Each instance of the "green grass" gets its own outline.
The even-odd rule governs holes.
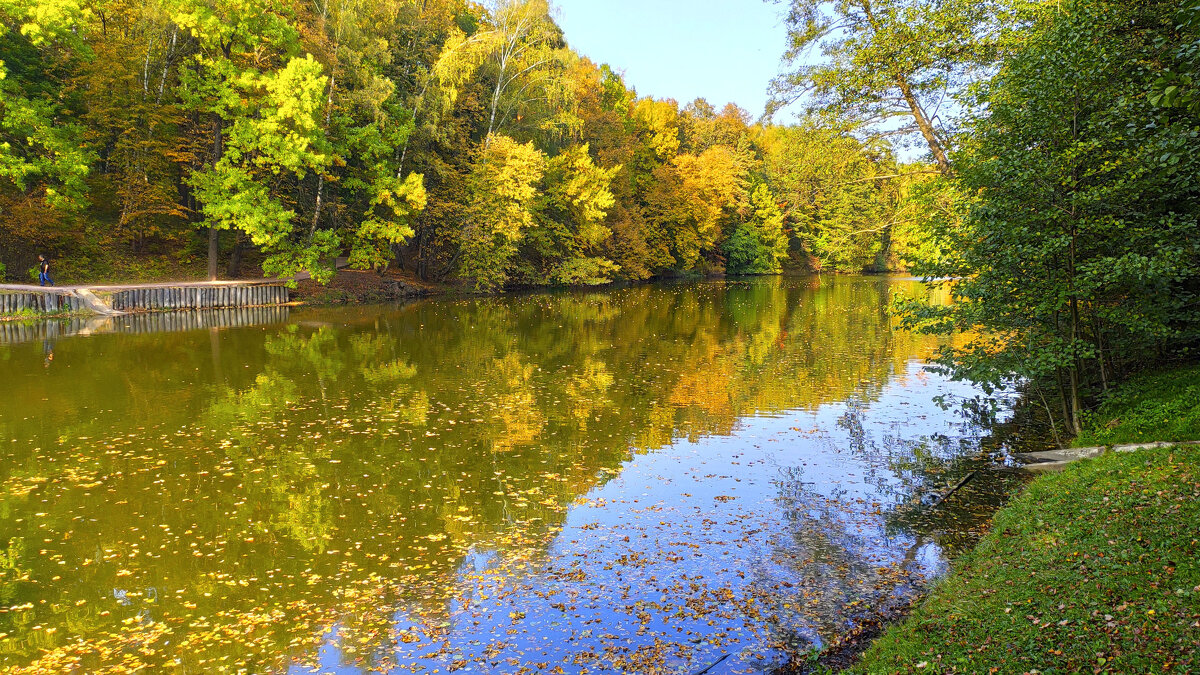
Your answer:
[[[974,551],[956,563],[955,570],[906,621],[890,629],[851,670],[857,673],[1200,673],[1200,447],[1107,454],[1097,459],[1077,462],[1060,474],[1043,477],[994,518],[994,528]]]
[[[1076,447],[1159,441],[1179,441],[1200,439],[1200,364],[1161,372],[1143,374],[1130,380],[1112,393],[1086,422],[1085,431],[1073,442]]]
[[[84,317],[95,316],[95,313],[86,310],[82,311],[43,312],[30,309],[22,309],[6,313],[0,313],[0,321],[7,322],[16,322],[24,324],[33,325],[41,323],[48,319],[58,319],[76,317]]]

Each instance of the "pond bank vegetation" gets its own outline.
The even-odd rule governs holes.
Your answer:
[[[1200,447],[1183,446],[1104,455],[1072,463],[1061,472],[1040,477],[1020,496],[994,516],[990,531],[975,549],[953,563],[953,573],[935,584],[928,597],[902,613],[876,617],[829,649],[813,653],[793,663],[788,673],[884,673],[1079,672],[1191,672],[1200,665],[1200,547],[1194,524],[1200,521]],[[1161,429],[1162,441],[1200,441],[1196,420],[1200,405],[1194,391],[1200,365],[1142,374],[1111,393],[1073,446],[1156,441],[1152,429]]]

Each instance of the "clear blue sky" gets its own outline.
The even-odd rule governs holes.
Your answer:
[[[784,6],[757,0],[551,0],[558,8],[556,18],[572,48],[598,63],[606,63],[624,73],[627,85],[633,86],[641,96],[676,99],[682,106],[698,97],[704,97],[719,110],[727,102],[735,102],[756,118],[763,113],[769,81],[780,71],[780,58],[786,46],[786,29],[783,19]]]

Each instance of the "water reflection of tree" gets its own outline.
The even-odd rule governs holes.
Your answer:
[[[909,440],[893,439],[888,448],[888,465],[891,472],[903,480],[904,488],[895,495],[893,506],[884,514],[888,531],[927,537],[952,557],[973,547],[990,522],[991,517],[1027,478],[1021,474],[1003,470],[1003,464],[1009,452],[1046,442],[1044,425],[1029,416],[1028,407],[1009,403],[1004,408],[1018,411],[1016,416],[1004,421],[997,420],[993,402],[978,400],[957,401],[953,404],[961,419],[954,434]],[[962,487],[950,494],[961,483]]]
[[[781,642],[793,648],[818,647],[849,631],[862,617],[904,601],[921,584],[921,571],[916,564],[916,554],[926,541],[921,537],[894,537],[883,531],[875,520],[873,507],[837,488],[823,493],[806,481],[802,467],[786,469],[779,484],[779,505],[786,515],[786,531],[772,543],[775,550],[771,563],[756,570],[756,586],[773,590],[762,595],[775,604],[772,614]]]
[[[1019,416],[1001,423],[996,413],[1011,406],[980,398],[946,403],[959,417],[951,432],[913,439],[886,434],[874,439],[866,422],[871,410],[861,399],[851,398],[836,422],[845,435],[838,443],[853,459],[870,497],[806,481],[803,468],[783,469],[778,489],[778,502],[787,515],[787,537],[775,540],[773,563],[756,570],[756,586],[771,589],[778,597],[772,623],[780,641],[795,648],[806,649],[850,633],[859,621],[883,615],[906,603],[925,581],[918,555],[923,546],[933,543],[951,556],[973,547],[991,517],[1023,479],[1010,472],[994,470],[1014,443],[1036,442],[1044,425],[1028,418],[1028,408],[1018,405]],[[969,474],[973,479],[948,499],[941,498]],[[789,604],[803,610],[789,615],[782,607]]]
[[[75,391],[107,401],[111,415],[89,415],[65,394],[53,368],[45,385],[23,383],[23,396],[62,405],[64,422],[49,437],[0,402],[0,425],[7,437],[32,439],[31,447],[58,448],[62,461],[49,465],[37,453],[10,452],[0,474],[0,510],[27,514],[35,501],[50,512],[36,523],[5,521],[0,538],[52,536],[45,555],[27,563],[39,586],[13,601],[48,600],[31,611],[40,624],[64,629],[37,637],[37,649],[101,637],[144,609],[144,604],[98,611],[66,628],[67,608],[85,588],[185,588],[185,596],[157,601],[152,614],[196,639],[186,654],[186,667],[204,669],[203,660],[224,657],[252,666],[311,651],[319,623],[335,617],[364,653],[385,653],[391,606],[436,625],[450,614],[446,597],[466,550],[497,550],[513,558],[540,556],[570,502],[612,474],[634,452],[646,452],[681,437],[729,433],[743,415],[805,409],[848,398],[870,401],[884,381],[936,346],[927,339],[896,332],[885,313],[890,286],[884,281],[769,282],[691,286],[668,292],[643,286],[604,294],[578,293],[421,304],[391,314],[360,308],[304,314],[283,330],[221,333],[221,360],[213,362],[208,334],[140,336],[93,345],[64,341],[60,359],[91,358],[96,374]],[[797,520],[798,545],[842,555],[848,571],[826,570],[827,594],[849,594],[851,577],[869,573],[866,543],[828,528],[832,515]],[[0,632],[12,632],[5,663],[19,663],[36,653],[32,631],[0,617]],[[96,559],[61,583],[57,559]],[[87,522],[98,496],[111,503],[100,524]],[[153,356],[155,366],[141,375],[128,373],[128,362]],[[234,648],[225,637],[248,626],[256,638]],[[191,623],[198,617],[226,616],[222,625],[200,629]],[[153,430],[128,443],[126,422]],[[116,357],[92,359],[90,348],[116,348]]]

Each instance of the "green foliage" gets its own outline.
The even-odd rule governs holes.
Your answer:
[[[927,269],[952,266],[952,260],[957,253],[945,237],[939,237],[936,233],[956,229],[962,214],[961,204],[964,197],[958,192],[962,187],[957,182],[929,172],[920,164],[900,168],[903,175],[896,179],[897,203],[888,238],[890,253],[896,259],[893,268],[908,269]]]
[[[53,209],[79,209],[86,200],[85,178],[94,156],[82,142],[83,127],[77,122],[72,100],[57,95],[54,88],[64,86],[64,72],[90,53],[75,31],[84,12],[82,3],[77,0],[56,0],[47,3],[4,0],[0,5],[0,106],[0,178],[19,191],[42,200]]]
[[[1078,447],[1145,442],[1200,440],[1200,365],[1166,371],[1140,374],[1106,395],[1098,410],[1084,418],[1084,432],[1076,438],[1073,444]]]
[[[937,115],[945,94],[961,91],[977,72],[991,64],[1000,32],[1010,20],[1009,2],[966,0],[789,0],[789,46],[784,60],[801,66],[775,81],[773,109],[807,96],[812,107],[839,128],[867,127],[878,132],[882,125],[895,134],[895,119],[907,120],[899,131],[922,136],[936,164],[947,172],[945,129],[939,129]],[[814,63],[812,53],[819,52],[822,57]]]
[[[945,353],[943,363],[959,375],[998,386],[1014,375],[1060,391],[1068,424],[1077,433],[1085,398],[1144,359],[1186,348],[1200,338],[1200,317],[1193,308],[1200,285],[1200,182],[1200,134],[1183,111],[1162,112],[1146,99],[1161,71],[1152,65],[1174,49],[1163,37],[1170,34],[1175,8],[1168,2],[1129,4],[1088,0],[1033,14],[1031,33],[978,94],[977,110],[958,160],[957,216],[936,221],[943,248],[954,253],[921,270],[932,277],[965,277],[952,285],[955,301],[949,308],[910,308],[910,321],[936,331],[977,330],[978,337],[962,348]]]
[[[1148,98],[1152,104],[1166,108],[1178,108],[1186,110],[1193,115],[1200,114],[1200,95],[1197,91],[1197,86],[1200,82],[1200,3],[1191,0],[1180,9],[1176,19],[1179,24],[1175,27],[1183,36],[1178,45],[1166,70],[1154,83],[1155,90]]]
[[[761,183],[754,189],[750,199],[754,214],[749,221],[738,225],[725,244],[727,259],[727,272],[734,274],[771,274],[781,271],[781,262],[787,256],[788,240],[783,228],[784,217],[768,188]]]
[[[212,114],[214,128],[214,148],[211,166],[191,174],[189,181],[202,205],[205,227],[220,230],[238,229],[246,234],[254,245],[276,254],[267,265],[274,273],[285,274],[302,271],[292,265],[310,262],[337,246],[330,235],[302,244],[292,236],[295,215],[271,189],[274,177],[302,179],[310,172],[322,169],[329,161],[319,115],[327,82],[322,65],[311,56],[287,58],[280,68],[265,70],[250,58],[250,52],[265,48],[278,50],[280,58],[295,50],[296,30],[284,20],[284,9],[272,1],[189,6],[190,11],[177,14],[174,20],[200,42],[201,50],[194,58],[194,68],[184,70],[185,100],[193,110]],[[300,251],[307,244],[310,250]]]
[[[273,247],[275,252],[263,261],[263,273],[269,277],[283,277],[291,275],[300,270],[308,271],[314,280],[323,284],[328,282],[336,272],[333,262],[342,244],[336,232],[329,230],[316,231],[307,241],[301,243],[286,241]],[[288,284],[294,287],[294,281]]]
[[[1179,448],[1131,453],[1114,453],[1070,465],[1063,473],[1038,479],[1022,497],[996,515],[991,533],[904,623],[888,631],[851,670],[857,673],[984,672],[1079,672],[1158,672],[1167,663],[1186,671],[1200,659],[1193,621],[1200,594],[1200,566],[1195,555],[1195,523],[1200,517],[1200,503],[1193,496],[1200,487],[1200,448]]]
[[[398,178],[381,177],[374,186],[375,197],[370,202],[370,210],[366,213],[355,234],[354,243],[350,257],[350,267],[361,269],[386,267],[391,258],[391,247],[403,243],[415,233],[411,225],[415,213],[422,211],[426,207],[427,196],[421,175],[413,173],[402,181]]]
[[[915,210],[903,197],[905,185],[915,177],[932,170],[926,165],[899,166],[885,145],[866,144],[850,136],[818,127],[774,127],[763,130],[758,142],[764,150],[765,162],[764,171],[769,184],[785,204],[786,213],[799,244],[826,269],[855,272],[872,267],[895,269],[900,261],[890,247],[893,239],[905,244],[919,237],[896,231],[899,225],[921,220],[922,213],[907,214],[904,209]]]

